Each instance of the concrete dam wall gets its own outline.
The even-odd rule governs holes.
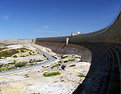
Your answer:
[[[121,44],[121,13],[120,11],[117,17],[113,23],[107,27],[101,30],[91,33],[73,36],[58,37],[44,38],[37,38],[36,40],[36,44],[43,45],[43,46],[51,48],[54,52],[59,53],[65,54],[66,53],[71,53],[78,54],[82,55],[85,60],[91,61],[91,64],[90,69],[85,79],[82,84],[79,85],[77,89],[72,93],[75,94],[120,94],[121,86]],[[67,38],[69,39],[68,44],[67,42]],[[84,52],[81,54],[82,50]]]

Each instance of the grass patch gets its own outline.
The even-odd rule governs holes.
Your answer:
[[[44,60],[35,60],[35,62],[42,62]]]
[[[8,70],[12,70],[16,68],[14,67],[10,68],[6,69]]]
[[[54,72],[50,73],[45,73],[42,75],[46,77],[59,75],[61,74],[58,72]]]
[[[0,59],[3,57],[7,58],[5,57],[10,57],[15,54],[19,53],[19,51],[15,49],[13,49],[9,50],[0,52]]]
[[[70,67],[73,67],[77,65],[74,64],[72,65],[68,66]]]
[[[66,82],[63,80],[61,80],[61,82]]]
[[[82,77],[87,77],[83,74],[81,73],[77,76]]]
[[[21,57],[27,57],[23,55],[22,55]]]
[[[10,62],[12,63],[7,63],[11,65],[12,65],[17,63],[15,62]]]
[[[7,48],[0,48],[0,52],[1,51],[3,50]]]
[[[20,63],[16,63],[15,66],[16,67],[22,67],[26,66],[26,62],[18,62]]]
[[[75,59],[69,59],[71,60],[67,60],[70,61],[75,61]]]
[[[32,63],[31,63],[30,65],[36,65]]]

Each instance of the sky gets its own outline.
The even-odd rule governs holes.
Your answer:
[[[104,28],[112,23],[116,17],[120,9],[121,5],[121,0],[0,0],[0,40],[9,39],[26,39],[44,37],[50,37],[67,36],[77,32],[86,33],[93,32],[98,30]]]

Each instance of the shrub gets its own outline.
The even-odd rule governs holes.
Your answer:
[[[55,67],[61,66],[59,65],[61,64],[56,64],[52,66],[51,69],[53,69]]]
[[[29,52],[30,55],[33,55],[31,54],[33,53]]]
[[[61,82],[66,82],[63,80],[61,80]]]
[[[81,60],[78,62],[82,62],[82,58]]]
[[[22,50],[20,51],[23,53],[26,51]]]
[[[70,65],[69,67],[73,67],[76,66],[75,63],[74,65]]]
[[[26,62],[18,62],[20,63],[16,63],[15,66],[16,67],[22,67],[26,66]]]
[[[0,52],[0,58],[5,57],[10,57],[15,54],[19,53],[20,52],[15,49],[12,49],[10,50]]]
[[[36,65],[32,63],[31,63],[31,65]]]
[[[69,56],[61,56],[61,59],[67,58]]]
[[[62,65],[61,68],[62,69],[64,70],[66,66],[64,65]]]
[[[42,62],[44,60],[35,60],[35,62]]]
[[[27,57],[23,55],[22,55],[21,57]]]
[[[70,61],[75,61],[75,59],[69,59],[71,60],[67,60]]]
[[[3,67],[4,64],[0,64],[0,68]]]
[[[62,63],[62,61],[59,61],[59,63]]]
[[[25,78],[28,78],[30,76],[27,74],[25,74]]]
[[[19,51],[23,53],[29,49],[26,48],[19,48],[16,50],[21,50]]]
[[[54,72],[50,73],[45,73],[42,75],[46,77],[59,75],[61,74],[58,72]]]
[[[12,63],[7,63],[10,64],[15,64],[17,62],[10,62]]]
[[[81,73],[77,76],[82,77],[87,77],[83,74]]]
[[[0,48],[0,52],[1,51],[3,50],[7,48]]]
[[[8,70],[16,69],[15,68],[15,66],[12,66],[7,69]]]
[[[17,55],[14,55],[13,58],[17,58]]]

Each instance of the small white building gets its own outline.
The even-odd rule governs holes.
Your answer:
[[[82,33],[78,32],[76,33],[72,33],[71,36],[73,36],[81,34]]]

